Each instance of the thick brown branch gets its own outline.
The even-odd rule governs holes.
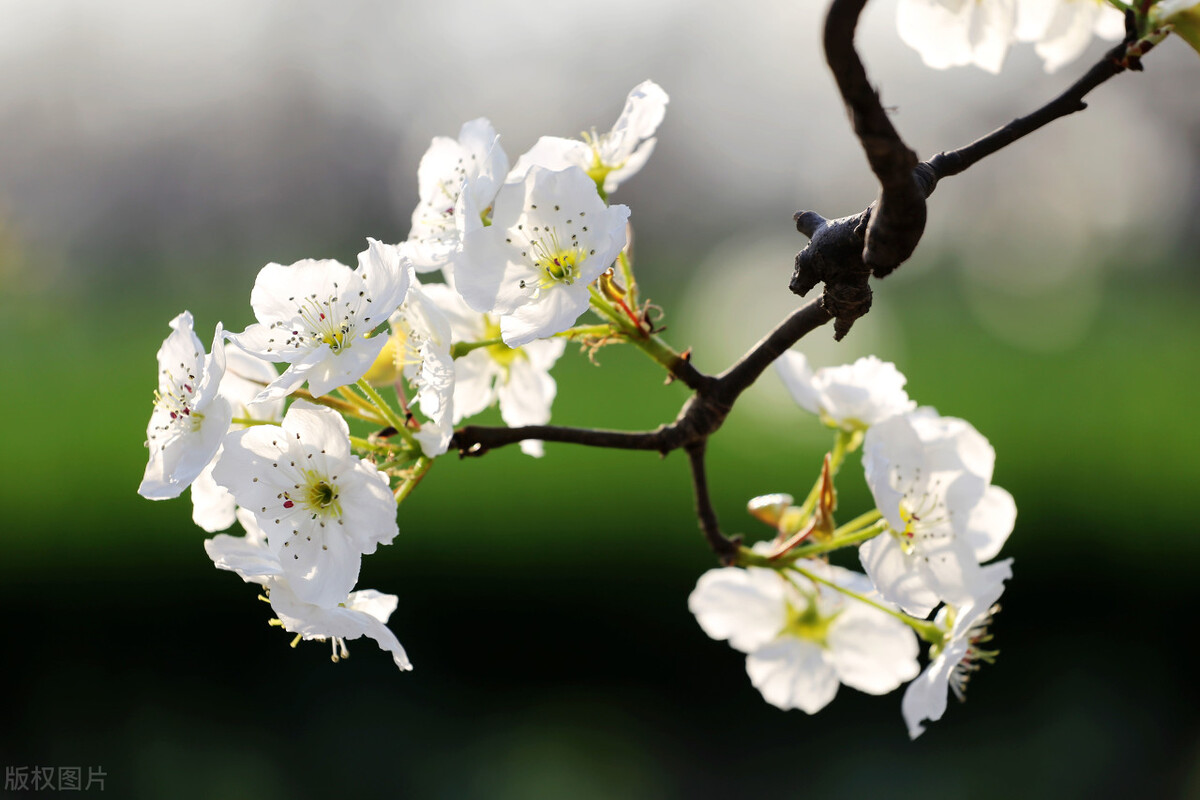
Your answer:
[[[781,355],[804,336],[832,319],[821,299],[817,297],[794,312],[728,369],[716,378],[716,384],[713,394],[716,400],[726,406],[732,406],[740,394],[757,380],[764,370]]]
[[[938,179],[959,174],[983,159],[1057,119],[1084,110],[1087,106],[1083,99],[1090,91],[1127,69],[1127,44],[1123,42],[1112,49],[1082,77],[1060,95],[1030,114],[1016,119],[966,146],[952,151],[940,153],[920,166],[928,169],[933,179],[927,190],[931,194]]]
[[[680,446],[668,434],[669,426],[664,426],[654,431],[630,432],[543,425],[514,427],[466,426],[457,431],[451,441],[451,449],[457,449],[461,457],[482,455],[491,449],[528,440],[536,440],[576,444],[587,446],[620,449],[657,451],[664,454]]]
[[[724,565],[732,565],[737,556],[741,540],[731,540],[722,534],[716,514],[708,490],[705,463],[706,440],[703,439],[688,446],[687,451],[692,475],[695,499],[695,509],[702,533],[712,549]]]
[[[911,256],[923,232],[926,218],[925,193],[913,175],[919,158],[904,142],[892,124],[875,91],[870,84],[864,67],[854,47],[853,39],[858,20],[867,0],[834,0],[827,15],[824,33],[825,54],[850,117],[854,131],[880,184],[881,190],[866,231],[862,260],[876,277],[884,277]]]

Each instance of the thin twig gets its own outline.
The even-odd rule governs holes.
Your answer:
[[[716,514],[709,495],[705,464],[706,438],[687,446],[686,450],[689,458],[695,497],[695,509],[700,525],[701,530],[711,548],[724,565],[731,565],[736,561],[739,551],[740,541],[731,540],[722,534]]]
[[[1126,60],[1128,45],[1123,42],[1111,50],[1083,76],[1064,92],[1031,114],[1018,118],[964,147],[954,150],[940,153],[922,165],[931,171],[936,186],[936,180],[959,174],[983,159],[1057,119],[1087,109],[1087,104],[1082,100],[1090,91],[1127,69]],[[932,184],[927,191],[932,194]]]

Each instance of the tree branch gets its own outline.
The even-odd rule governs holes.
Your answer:
[[[1083,76],[1064,92],[1032,113],[1017,119],[962,148],[940,153],[920,166],[929,170],[932,181],[927,193],[931,194],[938,180],[961,173],[984,158],[993,154],[1057,119],[1086,109],[1087,105],[1083,99],[1089,92],[1128,68],[1128,43],[1122,42],[1111,50]]]
[[[926,218],[925,193],[913,175],[919,158],[904,142],[892,124],[875,91],[870,84],[864,67],[854,47],[853,39],[858,20],[867,0],[834,0],[826,18],[824,41],[826,60],[835,78],[854,129],[881,188],[864,237],[863,261],[876,277],[884,277],[911,256],[922,235]]]
[[[528,440],[536,440],[566,443],[605,448],[657,451],[664,454],[682,445],[669,441],[667,432],[670,426],[663,426],[654,431],[631,432],[544,425],[514,427],[465,426],[457,431],[451,439],[450,447],[458,450],[460,457],[478,457],[495,448]]]
[[[706,438],[687,446],[687,450],[692,476],[695,499],[695,509],[702,532],[713,551],[725,566],[733,564],[736,560],[740,544],[740,538],[732,540],[722,534],[708,491],[705,463]]]
[[[818,298],[807,303],[794,312],[729,368],[716,377],[713,393],[715,399],[727,406],[732,406],[740,394],[757,380],[764,370],[781,355],[804,336],[832,319],[822,300]]]

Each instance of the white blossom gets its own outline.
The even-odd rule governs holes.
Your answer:
[[[391,340],[385,354],[391,353],[397,375],[402,374],[417,390],[417,404],[427,419],[414,435],[426,455],[432,457],[446,453],[456,419],[454,410],[456,364],[451,354],[452,332],[449,320],[422,285],[414,278],[406,300],[390,318]]]
[[[566,343],[561,337],[531,341],[522,347],[515,348],[499,343],[475,349],[455,360],[454,407],[454,425],[498,402],[503,422],[512,427],[544,424],[550,421],[552,404],[556,393],[556,384],[549,371],[564,351]],[[500,323],[490,316],[472,310],[455,290],[443,283],[425,287],[428,297],[442,310],[449,322],[454,340],[460,342],[489,341],[500,337]],[[545,450],[541,441],[527,440],[519,443],[523,452],[539,458]]]
[[[571,166],[581,167],[607,193],[612,193],[623,182],[641,169],[648,160],[656,143],[654,136],[665,115],[665,107],[670,100],[664,90],[653,81],[647,80],[635,87],[628,95],[624,109],[611,130],[602,134],[593,131],[584,134],[584,141],[554,137],[541,137],[533,147],[519,158],[509,177],[510,181],[522,179],[532,167],[537,166],[559,171]]]
[[[411,266],[396,249],[368,238],[368,249],[359,254],[357,270],[333,260],[304,260],[288,266],[270,263],[259,272],[250,300],[258,322],[230,340],[250,354],[269,361],[289,364],[288,368],[257,396],[259,401],[285,397],[307,381],[314,397],[361,379],[387,341],[385,337],[370,336],[403,301],[409,286]]]
[[[812,715],[833,700],[840,682],[869,694],[886,694],[917,675],[917,642],[913,631],[901,621],[880,610],[797,573],[783,574],[763,568],[742,569],[730,567],[705,572],[689,598],[689,607],[706,633],[716,639],[727,639],[734,648],[747,653],[746,668],[752,683],[769,703],[783,709],[798,708]],[[815,575],[864,596],[873,596],[873,589],[865,576],[817,561],[803,561],[802,567]]]
[[[250,419],[277,423],[282,419],[284,403],[283,398],[256,403],[256,398],[265,386],[274,381],[278,374],[270,363],[249,355],[236,347],[224,344],[226,370],[217,392],[231,404],[233,419]],[[193,506],[193,522],[209,533],[227,529],[234,523],[236,504],[231,494],[211,478],[215,457],[192,484],[190,493]],[[235,423],[230,426],[230,430],[240,430],[242,425]]]
[[[1124,37],[1124,15],[1104,0],[1018,0],[1018,20],[1014,35],[1018,41],[1035,42],[1035,50],[1042,59],[1046,73],[1051,73],[1080,56],[1095,36],[1114,41]]]
[[[418,169],[419,202],[412,215],[411,230],[402,248],[419,272],[447,268],[466,231],[482,225],[480,217],[491,205],[509,169],[509,161],[490,122],[484,117],[463,124],[457,140],[446,137],[435,137],[420,162]]]
[[[577,166],[558,172],[533,167],[522,182],[505,184],[497,196],[491,225],[466,234],[461,259],[455,266],[455,287],[473,309],[498,317],[503,341],[513,348],[567,329],[589,308],[589,284],[613,263],[625,243],[629,208],[621,205],[606,207],[590,178]]]
[[[206,354],[203,345],[193,330],[193,317],[185,310],[170,322],[172,330],[157,352],[159,371],[154,406],[147,429],[148,461],[138,493],[144,497],[155,500],[177,497],[196,479],[215,456],[229,427],[232,414],[230,403],[217,392],[225,370],[224,334],[220,323],[216,327],[211,354]]]
[[[884,362],[873,356],[861,358],[849,365],[819,369],[813,373],[804,354],[789,350],[775,362],[778,373],[795,400],[802,408],[819,415],[824,424],[848,431],[863,430],[894,415],[913,410],[916,406],[904,390],[906,379],[891,362]]]
[[[297,399],[289,409],[280,426],[256,426],[228,435],[212,475],[217,483],[231,492],[239,506],[250,510],[265,533],[269,549],[280,559],[290,587],[302,601],[327,607],[340,603],[357,581],[362,555],[374,552],[378,543],[388,544],[397,533],[395,500],[386,476],[350,452],[349,433],[345,420],[332,410]]]
[[[957,602],[978,592],[982,578],[978,562],[995,555],[1011,532],[1017,514],[1010,494],[990,484],[996,454],[985,438],[964,420],[938,416],[934,409],[924,408],[891,418],[868,429],[864,442],[863,462],[869,487],[890,529],[860,546],[860,559],[868,575],[883,596],[913,615],[926,616],[940,601]]]
[[[279,558],[266,546],[265,539],[253,516],[244,509],[239,509],[238,519],[246,530],[245,538],[222,534],[205,541],[205,550],[218,568],[235,572],[248,582],[259,584],[265,588],[273,610],[285,630],[299,634],[306,640],[331,640],[334,661],[349,656],[345,641],[365,635],[375,640],[382,649],[391,653],[398,668],[405,671],[413,669],[404,649],[386,624],[398,601],[397,597],[372,590],[361,590],[347,594],[340,602],[326,608],[302,601],[292,590]]]
[[[995,604],[1003,592],[1005,580],[1012,578],[1011,558],[984,567],[980,593],[957,606],[942,607],[934,621],[947,632],[947,639],[931,652],[932,660],[920,676],[910,683],[902,700],[902,714],[907,725],[910,737],[914,739],[924,731],[923,720],[938,721],[946,710],[948,689],[961,701],[965,698],[966,683],[982,662],[990,662],[996,654],[981,647],[991,638],[986,631],[992,616],[999,608]]]
[[[991,73],[999,73],[1014,34],[1017,17],[1016,0],[900,0],[897,12],[898,31],[901,39],[917,51],[927,66],[937,69],[973,64]]]

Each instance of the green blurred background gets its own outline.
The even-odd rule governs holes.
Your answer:
[[[103,766],[112,797],[690,798],[743,796],[1200,797],[1200,731],[1191,644],[1199,551],[1194,506],[1200,472],[1197,231],[1200,119],[1194,54],[1171,42],[1147,59],[1148,71],[1101,88],[1091,108],[938,188],[926,242],[910,264],[876,288],[876,307],[841,346],[824,329],[800,345],[819,364],[843,363],[870,351],[899,364],[917,401],[971,421],[997,448],[996,480],[1018,499],[1014,576],[995,627],[1001,658],[973,679],[969,699],[910,744],[899,714],[899,694],[873,698],[846,689],[818,716],[774,710],[748,684],[741,655],[703,635],[685,606],[696,577],[714,564],[697,530],[684,458],[550,446],[541,461],[505,449],[471,461],[443,458],[401,510],[398,540],[364,562],[361,585],[400,595],[391,623],[417,667],[406,675],[364,640],[336,667],[319,643],[291,650],[250,587],[210,566],[186,499],[156,504],[137,497],[158,347],[174,314],[188,307],[205,342],[218,319],[235,331],[251,321],[247,294],[262,263],[314,256],[351,262],[366,235],[401,240],[415,199],[415,166],[429,139],[483,113],[495,122],[513,159],[539,136],[609,126],[630,86],[652,76],[673,95],[654,159],[615,199],[633,207],[642,289],[666,309],[667,336],[707,371],[719,371],[798,302],[785,289],[801,238],[790,229],[790,212],[807,206],[830,216],[858,211],[874,193],[816,51],[820,3],[642,4],[620,0],[608,14],[539,2],[517,15],[480,3],[224,3],[98,7],[4,1],[0,61],[15,76],[0,94],[0,333],[3,339],[0,574],[10,650],[0,764]],[[895,42],[891,2],[873,3],[860,38],[901,128],[924,156],[965,141],[1067,84],[1083,62],[1047,79],[1027,50],[1014,51],[1005,75],[929,72]],[[754,494],[808,489],[829,439],[767,373],[710,444],[710,479],[725,529],[765,537],[743,508]],[[637,352],[603,349],[597,368],[571,347],[558,366],[555,423],[639,430],[671,419],[686,395]],[[868,508],[862,479],[848,468],[840,484],[843,519]]]

